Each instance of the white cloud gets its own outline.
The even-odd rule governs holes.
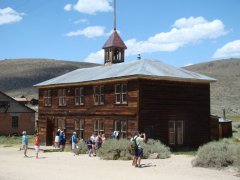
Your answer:
[[[72,9],[72,5],[71,4],[67,4],[64,6],[64,10],[67,11],[71,11]]]
[[[103,63],[104,51],[102,50],[100,50],[94,53],[89,54],[87,57],[87,58],[84,59],[85,62],[96,63],[102,64]]]
[[[161,32],[154,35],[150,37],[144,41],[139,41],[135,38],[124,41],[128,49],[126,51],[126,56],[139,54],[146,53],[150,53],[164,51],[174,51],[178,50],[182,46],[195,43],[203,40],[210,39],[214,39],[224,35],[228,32],[225,31],[224,25],[221,21],[217,19],[212,21],[208,21],[202,17],[192,17],[188,18],[183,18],[176,20],[172,27],[171,31],[165,32]],[[92,55],[95,53],[91,53],[91,57],[95,57]],[[102,57],[101,56],[103,62],[103,55]],[[98,57],[100,56],[95,56]]]
[[[89,21],[86,19],[77,19],[79,20],[75,20],[74,23],[74,24],[87,23]]]
[[[214,53],[213,58],[225,58],[240,57],[240,40],[237,40],[230,42],[226,44],[222,47],[218,49],[216,49],[218,50]]]
[[[65,5],[64,9],[67,11],[74,10],[78,11],[82,13],[91,14],[89,15],[96,14],[98,12],[108,12],[113,10],[112,6],[110,4],[110,0],[77,0],[79,1],[75,4],[69,4]]]
[[[14,23],[18,22],[22,20],[22,15],[23,17],[24,13],[20,13],[16,11],[10,7],[6,7],[8,8],[0,9],[0,25],[8,24],[13,23]]]
[[[90,26],[88,27],[84,28],[86,29],[82,29],[75,31],[70,32],[65,35],[69,36],[84,36],[89,38],[100,37],[105,35],[105,27],[101,26]]]

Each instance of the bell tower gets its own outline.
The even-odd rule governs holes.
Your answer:
[[[110,37],[109,38],[106,42],[103,47],[104,51],[104,64],[109,63],[114,64],[124,62],[124,59],[125,49],[127,49],[126,45],[124,43],[119,35],[116,30],[116,0],[114,0],[114,30]]]

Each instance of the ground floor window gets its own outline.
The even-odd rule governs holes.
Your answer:
[[[17,116],[12,116],[12,128],[18,128],[18,121],[19,117]]]
[[[104,132],[104,121],[102,120],[94,120],[94,131],[95,133],[100,134],[100,133],[103,134]]]
[[[169,144],[172,145],[182,145],[183,143],[183,136],[184,128],[183,121],[169,121]]]
[[[80,139],[84,139],[84,135],[85,121],[84,119],[79,119],[81,120],[75,120],[75,129]]]
[[[119,133],[119,138],[127,138],[127,121],[125,120],[115,120],[114,123],[114,131],[118,131]]]
[[[64,130],[62,129],[66,129],[66,126],[65,119],[58,119],[58,128]]]

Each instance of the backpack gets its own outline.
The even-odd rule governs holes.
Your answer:
[[[138,148],[138,146],[136,140],[138,138],[133,138],[133,140],[131,142],[131,149],[132,151],[136,151]]]

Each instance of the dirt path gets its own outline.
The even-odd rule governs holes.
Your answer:
[[[35,159],[33,150],[28,151],[29,158],[23,158],[23,152],[15,148],[0,148],[0,180],[23,180],[38,179],[45,180],[49,179],[54,180],[54,179],[61,180],[74,180],[78,179],[89,180],[125,180],[129,179],[146,180],[160,179],[167,180],[221,180],[229,180],[240,179],[240,178],[233,175],[237,174],[232,169],[218,170],[199,168],[192,168],[191,161],[193,157],[182,155],[172,155],[171,158],[163,160],[143,160],[144,168],[138,168],[132,167],[130,161],[110,161],[100,160],[97,158],[90,158],[86,155],[73,156],[72,154],[66,152],[62,153],[58,152],[54,153],[40,153],[40,159]]]

